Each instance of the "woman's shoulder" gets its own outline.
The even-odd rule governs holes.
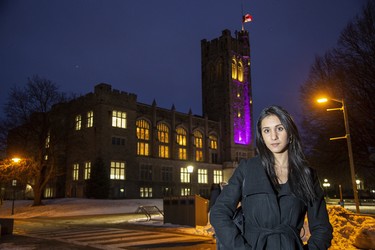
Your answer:
[[[241,160],[238,167],[241,171],[246,172],[250,171],[248,170],[255,171],[256,169],[260,170],[263,170],[262,164],[259,156],[254,156],[254,157],[246,159]]]
[[[254,166],[261,165],[261,161],[259,156],[255,156],[247,159],[242,159],[239,164],[240,165]]]

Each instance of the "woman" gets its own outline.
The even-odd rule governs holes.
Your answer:
[[[299,133],[295,124],[289,113],[279,106],[271,106],[262,111],[256,127],[256,143],[258,156],[241,162],[234,172],[227,185],[222,191],[210,213],[210,221],[214,228],[218,243],[218,249],[272,249],[328,249],[331,243],[333,230],[328,217],[322,189],[316,175],[315,171],[308,166],[302,150]],[[240,201],[244,217],[244,229],[242,234],[233,222],[232,217]],[[300,238],[300,232],[303,225],[306,212],[307,214],[311,236],[305,246]]]

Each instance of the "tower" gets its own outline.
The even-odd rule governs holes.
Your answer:
[[[223,154],[222,156],[224,173],[224,179],[230,175],[234,167],[236,167],[240,159],[250,157],[254,155],[252,128],[252,101],[251,68],[249,36],[248,31],[244,30],[235,33],[235,37],[232,38],[230,30],[224,30],[219,38],[208,41],[205,39],[201,41],[202,92],[202,101],[203,115],[208,116],[208,119],[220,121],[223,141],[221,145]]]

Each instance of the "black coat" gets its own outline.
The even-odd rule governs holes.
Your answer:
[[[261,162],[259,157],[255,157],[246,161],[242,161],[234,172],[227,185],[222,191],[215,204],[211,209],[210,220],[214,228],[218,241],[223,246],[219,249],[270,249],[274,250],[281,249],[303,249],[303,244],[299,235],[304,223],[305,214],[307,213],[311,236],[305,249],[328,249],[331,243],[333,230],[328,217],[322,189],[317,178],[314,179],[315,188],[318,195],[318,199],[312,203],[307,205],[301,200],[292,194],[288,182],[282,185],[280,192],[275,191]],[[233,214],[240,201],[243,208],[245,220],[244,225],[244,234],[242,235],[231,219]]]

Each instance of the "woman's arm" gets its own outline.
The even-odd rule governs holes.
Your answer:
[[[324,194],[316,174],[314,174],[314,187],[316,191],[318,198],[308,206],[308,212],[307,210],[309,228],[310,230],[311,236],[308,241],[308,249],[317,249],[321,250],[324,249],[328,249],[331,245],[331,241],[333,237],[332,232],[333,234],[333,229],[330,223],[325,201],[324,198]]]
[[[235,211],[242,196],[243,171],[242,170],[246,165],[246,161],[242,161],[239,165],[234,172],[227,185],[223,189],[216,202],[210,211],[210,221],[215,230],[215,233],[218,240],[224,247],[224,249],[246,249],[246,243],[239,230],[233,222],[232,218]]]

